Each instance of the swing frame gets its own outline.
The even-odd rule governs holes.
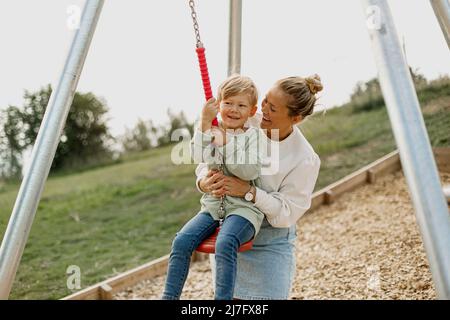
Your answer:
[[[361,0],[367,20],[372,18],[374,8],[380,11],[381,28],[368,28],[382,91],[385,100],[394,134],[399,150],[401,160],[430,265],[435,286],[439,299],[450,299],[450,232],[450,222],[447,205],[443,193],[416,92],[398,38],[387,0]],[[70,47],[60,79],[51,96],[31,155],[30,164],[24,176],[0,249],[0,300],[8,298],[35,215],[36,211],[67,116],[100,14],[105,0],[87,0],[83,12],[80,25]],[[450,6],[448,0],[430,0],[450,49],[449,35],[450,31]],[[240,34],[240,29],[230,34],[230,50],[237,50],[233,43]],[[230,0],[231,4],[237,4],[241,7],[241,0]]]

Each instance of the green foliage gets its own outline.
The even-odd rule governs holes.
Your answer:
[[[16,107],[10,106],[5,110],[0,111],[0,178],[7,179],[17,178],[20,177],[21,171],[21,154],[24,149],[24,145],[20,138],[21,131],[20,133],[19,125],[21,122],[21,111]]]
[[[109,148],[113,141],[106,123],[107,119],[106,116],[108,109],[105,102],[97,98],[94,94],[90,93],[83,94],[75,93],[71,108],[66,123],[53,164],[53,167],[57,169],[68,167],[78,167],[85,163],[99,162],[103,159],[111,159],[111,154]]]
[[[77,167],[101,160],[111,158],[110,145],[113,140],[109,133],[105,116],[108,110],[105,102],[99,99],[93,93],[75,94],[52,165],[53,169],[59,170],[64,168]],[[20,173],[20,157],[23,151],[33,146],[40,128],[53,88],[49,85],[36,92],[25,91],[24,98],[24,106],[20,108],[10,106],[5,112],[6,120],[0,129],[2,148],[10,152],[3,151],[0,155],[8,165],[3,170],[9,176],[14,176]]]
[[[385,107],[385,104],[378,78],[374,78],[364,83],[362,82],[358,82],[351,96],[350,102],[347,104],[355,113],[369,111]],[[415,86],[418,95],[422,98],[421,102],[425,103],[441,95],[443,90],[448,90],[450,83],[450,81],[445,81],[444,79],[440,79],[429,84],[426,78],[416,70],[409,68],[413,82]]]
[[[351,101],[350,103],[355,113],[356,112],[361,112],[373,110],[382,107],[384,103],[379,82],[377,78],[375,78],[370,80],[365,83],[358,83],[351,97]]]
[[[135,127],[131,130],[127,129],[125,134],[121,140],[124,151],[128,153],[131,152],[139,152],[149,150],[153,145],[152,141],[156,140],[157,128],[153,126],[153,124],[151,120],[147,122],[141,119],[139,119]]]
[[[152,120],[144,121],[140,118],[132,130],[126,129],[126,132],[121,139],[122,147],[125,153],[134,153],[148,150],[154,147],[162,147],[177,142],[182,138],[193,135],[194,123],[189,123],[183,111],[177,114],[168,109],[169,123],[158,127],[154,126]]]
[[[158,141],[158,146],[164,146],[176,142],[182,137],[188,135],[193,136],[194,124],[188,122],[182,110],[179,114],[172,113],[170,109],[168,110],[169,123],[168,126],[163,126],[159,128]]]

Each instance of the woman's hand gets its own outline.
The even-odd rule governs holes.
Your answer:
[[[250,183],[235,177],[226,176],[219,172],[213,170],[209,170],[207,177],[201,179],[199,184],[202,191],[206,192],[206,190],[214,196],[219,198],[224,195],[226,195],[243,198],[250,189]]]
[[[217,190],[220,190],[222,187],[224,182],[225,181],[221,180],[224,176],[222,172],[218,170],[212,169],[210,171],[209,169],[207,176],[203,178],[199,181],[199,186],[200,190],[206,193],[212,193]]]

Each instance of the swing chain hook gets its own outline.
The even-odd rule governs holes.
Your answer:
[[[194,0],[189,0],[189,5],[191,9],[191,16],[193,21],[193,25],[196,37],[196,42],[197,40],[196,47],[198,48],[202,48],[203,46],[202,42],[201,41],[199,27],[197,19],[197,15],[195,9],[195,5]]]

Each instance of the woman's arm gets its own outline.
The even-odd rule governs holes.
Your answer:
[[[317,155],[300,162],[285,178],[282,183],[279,191],[275,192],[268,192],[256,187],[256,196],[254,200],[255,206],[265,214],[270,224],[274,227],[284,228],[294,225],[303,214],[310,208],[311,202],[311,196],[318,176],[320,165],[320,160]],[[250,189],[249,183],[234,177],[228,177],[224,176],[221,181],[225,182],[220,189],[213,189],[212,194],[219,197],[223,194],[238,197],[244,197],[245,193]]]
[[[208,172],[207,164],[205,163],[199,163],[196,168],[195,173],[197,178],[196,181],[196,186],[199,192],[204,193],[205,193],[200,187],[200,182],[203,178],[207,176]]]
[[[282,228],[289,227],[296,224],[298,220],[310,207],[311,203],[311,197],[318,175],[320,167],[320,160],[317,155],[300,162],[285,178],[278,192],[267,192],[257,187],[256,193],[255,206],[265,214],[269,222],[272,226]]]

